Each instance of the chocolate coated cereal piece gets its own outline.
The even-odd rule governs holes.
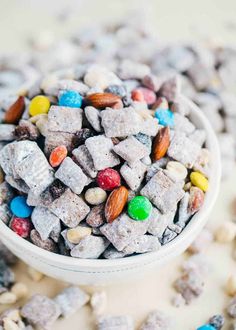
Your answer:
[[[134,191],[138,190],[144,178],[147,167],[143,162],[139,161],[138,161],[133,164],[129,164],[125,163],[121,166],[120,172],[122,176],[130,188],[130,189]]]
[[[6,265],[6,262],[2,259],[0,259],[0,288],[3,287],[8,288],[15,280],[15,276],[11,269]]]
[[[221,330],[225,322],[225,319],[223,315],[217,314],[219,315],[216,315],[212,316],[209,320],[209,324],[213,326],[216,330]]]
[[[74,248],[75,244],[70,242],[67,237],[67,235],[68,229],[66,229],[61,232],[61,236],[64,238],[64,242],[65,246],[68,250],[72,250]]]
[[[161,85],[161,80],[156,76],[152,74],[147,74],[149,75],[144,76],[142,80],[142,84],[146,87],[154,91],[155,92],[156,92],[160,89]]]
[[[213,241],[213,234],[206,228],[204,228],[193,242],[188,249],[191,253],[196,253],[203,252]]]
[[[81,95],[85,95],[88,91],[89,90],[88,86],[83,83],[80,81],[78,81],[70,79],[60,79],[56,84],[56,91],[54,94],[55,96],[58,95],[59,91],[64,90],[71,90],[79,92]]]
[[[20,124],[15,128],[14,136],[15,135],[17,141],[27,140],[36,141],[39,136],[39,132],[38,128],[29,121],[27,120],[22,120],[18,123]]]
[[[176,113],[174,119],[174,129],[175,131],[179,131],[188,135],[194,132],[195,128],[195,126],[191,123],[189,119],[182,115],[178,113]]]
[[[198,144],[202,147],[206,140],[206,132],[204,130],[200,129],[197,129],[187,137],[191,138],[190,139]]]
[[[163,234],[167,227],[173,224],[174,219],[176,211],[176,210],[163,214],[157,209],[158,208],[153,207],[151,216],[150,216],[149,220],[148,233],[149,233],[160,238],[161,238]]]
[[[150,235],[141,235],[132,241],[128,246],[124,248],[123,252],[126,254],[140,253],[153,252],[159,250],[159,249],[161,246],[158,237],[157,237]]]
[[[126,80],[131,79],[142,79],[146,76],[150,74],[150,69],[147,65],[143,64],[127,59],[124,59],[120,64],[118,68],[119,77],[122,79]]]
[[[113,149],[115,152],[117,154],[124,159],[129,163],[134,163],[142,158],[146,156],[148,156],[149,152],[145,145],[138,141],[135,137],[131,136],[124,140],[119,143],[120,144],[115,145]]]
[[[159,129],[158,120],[155,118],[148,118],[144,120],[141,126],[140,133],[147,134],[145,135],[152,136],[156,136],[156,133],[157,135]]]
[[[210,82],[213,78],[213,72],[212,68],[207,67],[205,64],[199,61],[195,61],[192,66],[188,69],[187,73],[192,82],[197,90],[202,90],[205,88],[207,88]]]
[[[25,182],[21,179],[14,179],[14,177],[12,176],[7,175],[5,176],[5,180],[8,184],[9,183],[10,186],[14,188],[20,192],[22,192],[28,194],[29,192],[29,188]],[[1,195],[1,192],[0,194]],[[1,200],[1,197],[0,198]]]
[[[88,128],[83,128],[77,132],[76,133],[73,138],[73,139],[72,143],[75,149],[77,147],[84,144],[86,139],[95,135],[95,132],[92,130]]]
[[[56,243],[58,243],[58,242],[60,238],[61,232],[62,228],[61,230],[61,225],[60,221],[55,225],[50,233],[49,237]]]
[[[99,204],[101,205],[94,206],[91,210],[87,216],[86,221],[87,224],[93,228],[95,228],[99,227],[105,223],[104,206],[104,204]]]
[[[100,229],[102,233],[114,246],[118,251],[121,251],[127,246],[135,239],[139,236],[145,234],[147,230],[148,226],[148,220],[144,221],[135,221],[128,216],[127,214],[123,213],[115,220],[112,223],[103,225]]]
[[[164,245],[168,243],[174,239],[178,234],[174,231],[169,228],[166,228],[165,233],[164,231],[163,236],[161,241],[162,245]]]
[[[70,151],[74,148],[73,143],[74,140],[76,135],[74,134],[62,132],[53,132],[49,131],[46,136],[45,141],[44,151],[47,156],[49,156],[54,149],[59,146],[64,145],[70,153]]]
[[[81,129],[82,127],[82,110],[78,108],[65,107],[57,106],[51,106],[48,115],[48,127],[49,131],[56,132],[75,133]]]
[[[5,181],[0,184],[0,205],[4,203],[9,203],[13,197],[14,195],[13,191],[10,185]]]
[[[165,314],[161,311],[157,310],[155,310],[150,313],[149,314],[146,320],[141,327],[140,330],[171,330],[173,325],[171,319]]]
[[[202,274],[199,274],[199,272],[195,270],[192,270],[188,272],[184,272],[181,278],[177,279],[174,284],[175,289],[182,295],[185,300],[186,304],[190,304],[192,300],[198,297],[203,291],[204,282],[202,276]]]
[[[12,214],[10,210],[10,209],[7,204],[4,203],[0,205],[0,220],[4,222],[5,224],[9,224]]]
[[[15,170],[21,179],[23,179],[32,192],[36,194],[39,194],[47,188],[53,181],[53,171],[48,162],[45,156],[41,150],[35,142],[27,141],[21,141],[16,144],[14,150],[14,158]]]
[[[103,253],[110,243],[106,238],[102,237],[89,235],[80,241],[71,251],[71,256],[76,258],[97,259]]]
[[[111,246],[107,246],[109,247],[104,251],[103,256],[106,259],[117,259],[122,258],[127,255],[122,251],[116,251],[118,250],[114,248],[114,247],[110,245]]]
[[[55,321],[59,318],[60,314],[60,307],[51,299],[45,296],[38,294],[36,294],[25,304],[21,310],[21,315],[32,325],[36,327],[38,327],[42,329],[50,329],[53,325]]]
[[[235,318],[236,318],[236,297],[235,297],[231,299],[227,307],[227,312],[230,317]]]
[[[136,134],[140,132],[142,125],[142,120],[141,118],[135,111],[132,107],[128,107],[130,108],[119,109],[119,111],[114,111],[114,109],[107,109],[101,112],[102,123],[103,129],[104,127],[105,135],[108,137],[124,137]]]
[[[184,192],[182,188],[181,183],[177,183],[173,182],[170,178],[166,176],[162,170],[159,170],[151,179],[142,189],[140,193],[144,196],[148,198],[162,213],[166,213],[175,210],[177,204],[184,194]]]
[[[64,184],[58,180],[55,180],[48,188],[48,190],[53,201],[54,200],[58,198],[65,192],[66,188]]]
[[[132,318],[129,316],[101,316],[98,320],[97,330],[134,330],[134,324]]]
[[[152,140],[150,136],[142,133],[139,133],[133,136],[140,142],[146,146],[146,147],[149,151],[149,153],[151,153],[152,145]]]
[[[85,115],[88,121],[95,131],[100,132],[102,131],[101,122],[100,113],[95,107],[91,106],[88,106],[84,108]]]
[[[153,163],[152,164],[148,169],[146,177],[146,181],[149,181],[160,169],[165,168],[168,163],[171,160],[167,157],[164,157],[159,160]]]
[[[97,171],[94,166],[93,160],[90,153],[85,145],[82,145],[72,151],[72,153],[78,163],[83,169],[91,178],[95,178],[97,175]]]
[[[45,240],[42,240],[39,233],[38,234],[37,230],[33,229],[30,233],[30,238],[34,245],[38,246],[39,247],[48,251],[56,253],[57,251],[57,247],[54,241],[49,238]]]
[[[111,167],[113,167],[120,164],[120,161],[118,157],[113,151],[113,144],[111,139],[104,136],[105,135],[99,135],[101,136],[97,136],[89,138],[85,141],[85,144],[89,151],[92,157],[95,169],[98,170],[102,170]]]
[[[111,85],[107,87],[104,92],[109,93],[111,93],[117,95],[121,97],[125,97],[127,92],[125,87],[121,85]]]
[[[178,218],[177,224],[183,228],[185,227],[186,223],[191,215],[191,213],[189,213],[188,208],[190,196],[189,192],[185,192],[185,193],[182,199],[181,200],[179,205]]]
[[[16,264],[17,260],[17,257],[14,255],[12,253],[0,240],[0,256],[1,260],[2,260],[8,265],[12,265]]]
[[[86,74],[84,76],[84,80],[85,84],[91,87],[101,88],[102,90],[106,88],[110,85],[112,84],[116,84],[120,85],[121,83],[120,79],[116,76],[116,74],[106,68],[102,66],[98,65],[94,64],[96,65],[91,65],[87,70]]]
[[[159,94],[167,99],[168,102],[174,102],[177,98],[179,96],[180,90],[180,82],[178,77],[176,76],[174,76],[163,83],[159,91]]]
[[[49,206],[49,210],[53,213],[67,226],[71,228],[76,227],[86,216],[89,212],[90,209],[88,205],[78,196],[68,189],[62,194],[62,195],[51,204]]]
[[[42,240],[44,241],[49,238],[50,233],[52,232],[54,228],[58,227],[58,225],[60,222],[59,218],[52,213],[47,209],[43,207],[37,206],[39,207],[35,207],[31,216],[32,223],[39,234]]]
[[[184,273],[188,273],[189,272],[194,271],[199,273],[199,275],[204,276],[208,274],[210,269],[210,265],[208,260],[205,255],[206,254],[200,253],[196,253],[191,256],[186,260],[183,263],[181,267]]]
[[[0,124],[0,141],[10,141],[14,140],[15,134],[15,130],[16,126],[11,124]]]
[[[16,172],[13,160],[14,160],[15,149],[17,145],[17,142],[13,142],[6,145],[1,149],[0,154],[0,163],[1,167],[6,175],[12,176],[16,179],[20,179],[19,175]]]
[[[182,163],[188,168],[192,168],[193,165],[197,158],[199,154],[201,149],[199,145],[187,137],[184,133],[180,132],[175,132],[167,152],[168,156]]]
[[[83,291],[80,288],[73,286],[66,288],[61,292],[54,298],[54,302],[59,305],[61,312],[62,317],[67,317],[76,312],[86,304],[89,300],[89,296]]]
[[[55,174],[55,177],[61,181],[67,186],[75,193],[79,195],[87,184],[88,184],[88,178],[83,172],[81,169],[70,157],[66,157]]]
[[[181,99],[177,97],[177,99],[172,104],[170,110],[174,112],[175,113],[179,113],[180,115],[185,116],[189,115],[190,111],[190,108],[188,104],[184,103],[185,102]],[[183,83],[183,79],[181,76],[182,80],[181,83]]]

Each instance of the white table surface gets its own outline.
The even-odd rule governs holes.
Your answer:
[[[75,31],[82,25],[88,22],[108,20],[124,15],[131,9],[137,8],[138,3],[142,5],[145,12],[150,15],[152,23],[160,37],[165,40],[175,41],[182,40],[199,40],[205,36],[213,38],[218,42],[229,43],[235,41],[235,30],[228,27],[235,24],[236,2],[228,0],[207,0],[191,1],[187,0],[175,1],[166,0],[162,1],[157,0],[135,1],[114,0],[74,1],[56,0],[58,1],[0,0],[0,51],[16,51],[25,49],[25,42],[32,34],[36,34],[43,29],[53,30],[57,38],[69,35],[71,31]],[[198,326],[204,323],[213,314],[222,313],[229,299],[224,292],[224,286],[229,273],[236,273],[235,261],[231,257],[233,245],[221,245],[214,242],[208,249],[206,254],[212,265],[212,271],[207,278],[204,293],[189,306],[185,306],[178,309],[172,306],[170,301],[174,294],[172,287],[173,282],[179,274],[179,267],[185,256],[180,256],[160,270],[147,274],[144,278],[123,284],[109,286],[105,288],[108,295],[108,306],[106,312],[113,314],[131,314],[134,318],[137,326],[152,309],[158,308],[172,316],[176,323],[175,330],[193,330]],[[222,184],[219,198],[211,215],[209,225],[213,228],[221,222],[231,218],[230,205],[235,195],[236,169],[231,173],[229,179]],[[26,282],[29,286],[32,293],[38,292],[53,296],[63,287],[63,283],[45,277],[40,283],[35,283],[28,278],[25,265],[21,264],[16,267],[17,280]],[[57,321],[53,329],[58,330],[70,329],[87,330],[94,330],[94,322],[90,308],[87,306],[66,320]],[[59,22],[55,18],[55,13],[59,13],[68,5],[74,10],[67,25],[60,26]],[[90,293],[97,288],[86,288]]]

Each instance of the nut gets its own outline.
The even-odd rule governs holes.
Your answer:
[[[155,138],[154,138],[152,155],[153,161],[156,161],[160,159],[165,156],[166,153],[170,144],[170,131],[169,127],[164,127],[162,128],[161,128]]]
[[[11,292],[5,292],[1,294],[0,297],[0,304],[14,304],[17,300],[17,298],[15,294]]]
[[[91,297],[90,303],[92,308],[95,315],[98,316],[104,313],[105,310],[107,305],[107,296],[105,291],[97,291],[99,292],[94,292]]]
[[[17,309],[13,308],[15,309],[10,308],[12,309],[8,309],[6,312],[5,310],[4,317],[5,318],[12,320],[14,322],[18,322],[16,323],[20,322],[21,318],[20,312],[19,309],[15,308]]]
[[[235,275],[231,275],[228,279],[226,285],[226,290],[227,294],[231,296],[235,296],[236,294],[236,277]]]
[[[13,293],[16,295],[17,299],[25,298],[28,294],[28,289],[26,285],[23,283],[20,282],[16,283],[12,286],[11,291]]]
[[[67,238],[70,243],[77,244],[84,238],[87,236],[91,235],[92,231],[92,229],[88,227],[78,226],[75,228],[69,229],[67,232]]]
[[[19,96],[17,100],[13,103],[5,113],[4,122],[10,124],[17,124],[19,121],[24,111],[25,107],[25,103],[24,98],[23,96]]]
[[[114,220],[120,215],[124,208],[127,202],[129,193],[126,187],[122,186],[120,186],[120,187],[112,191],[112,192],[108,198],[105,207],[105,215],[107,222],[111,223]]]
[[[119,105],[119,108],[123,106],[121,106],[122,103],[120,97],[114,94],[110,93],[95,93],[88,95],[85,99],[85,103],[88,105],[90,105],[98,109],[105,109],[106,107],[117,108]]]
[[[99,187],[94,187],[96,188],[91,188],[86,191],[85,195],[85,199],[89,204],[94,205],[98,205],[106,201],[107,195],[106,191]]]
[[[169,172],[175,179],[176,181],[180,181],[185,179],[187,176],[188,172],[185,166],[179,162],[175,161],[169,161],[166,167],[166,168]]]
[[[41,281],[41,279],[45,276],[42,273],[31,267],[28,267],[28,274],[33,281],[37,282]]]
[[[191,187],[190,190],[190,196],[188,204],[188,210],[190,214],[194,214],[195,213],[202,207],[204,200],[204,194],[202,190],[197,187]]]
[[[4,318],[3,321],[3,329],[6,330],[20,330],[20,327],[12,320],[8,318]]]
[[[233,223],[229,221],[227,221],[218,227],[215,232],[215,239],[217,242],[224,243],[228,243],[233,241],[235,237],[236,233],[236,225]]]

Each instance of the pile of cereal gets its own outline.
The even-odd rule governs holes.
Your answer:
[[[204,194],[208,190],[209,152],[205,147],[206,132],[195,127],[188,117],[190,111],[179,95],[179,84],[175,76],[161,82],[152,74],[147,66],[141,64],[133,66],[120,66],[118,75],[101,66],[95,65],[74,72],[74,79],[59,79],[53,82],[46,79],[42,82],[40,95],[20,96],[10,106],[3,109],[3,122],[0,126],[0,163],[1,167],[0,206],[1,219],[17,234],[38,246],[49,251],[78,258],[118,258],[135,254],[155,251],[178,236],[204,202]]]
[[[152,71],[160,79],[169,75],[178,74],[184,86],[184,94],[198,104],[211,123],[218,137],[222,155],[222,163],[223,177],[229,176],[234,167],[236,155],[235,150],[236,142],[235,126],[236,120],[236,80],[236,51],[234,45],[218,45],[213,41],[199,43],[193,42],[168,44],[156,37],[145,18],[143,12],[139,15],[132,14],[118,22],[108,24],[91,26],[74,32],[70,39],[62,40],[53,39],[51,34],[42,33],[31,43],[32,49],[32,62],[38,70],[46,73],[79,64],[87,64],[93,62],[104,64],[116,72],[120,66],[124,68],[136,65],[137,62],[147,64],[151,67]]]

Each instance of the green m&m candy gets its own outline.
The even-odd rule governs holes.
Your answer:
[[[147,220],[150,215],[152,211],[152,205],[150,201],[146,197],[142,196],[137,196],[131,200],[128,205],[128,212],[129,216],[135,220],[140,221]]]

